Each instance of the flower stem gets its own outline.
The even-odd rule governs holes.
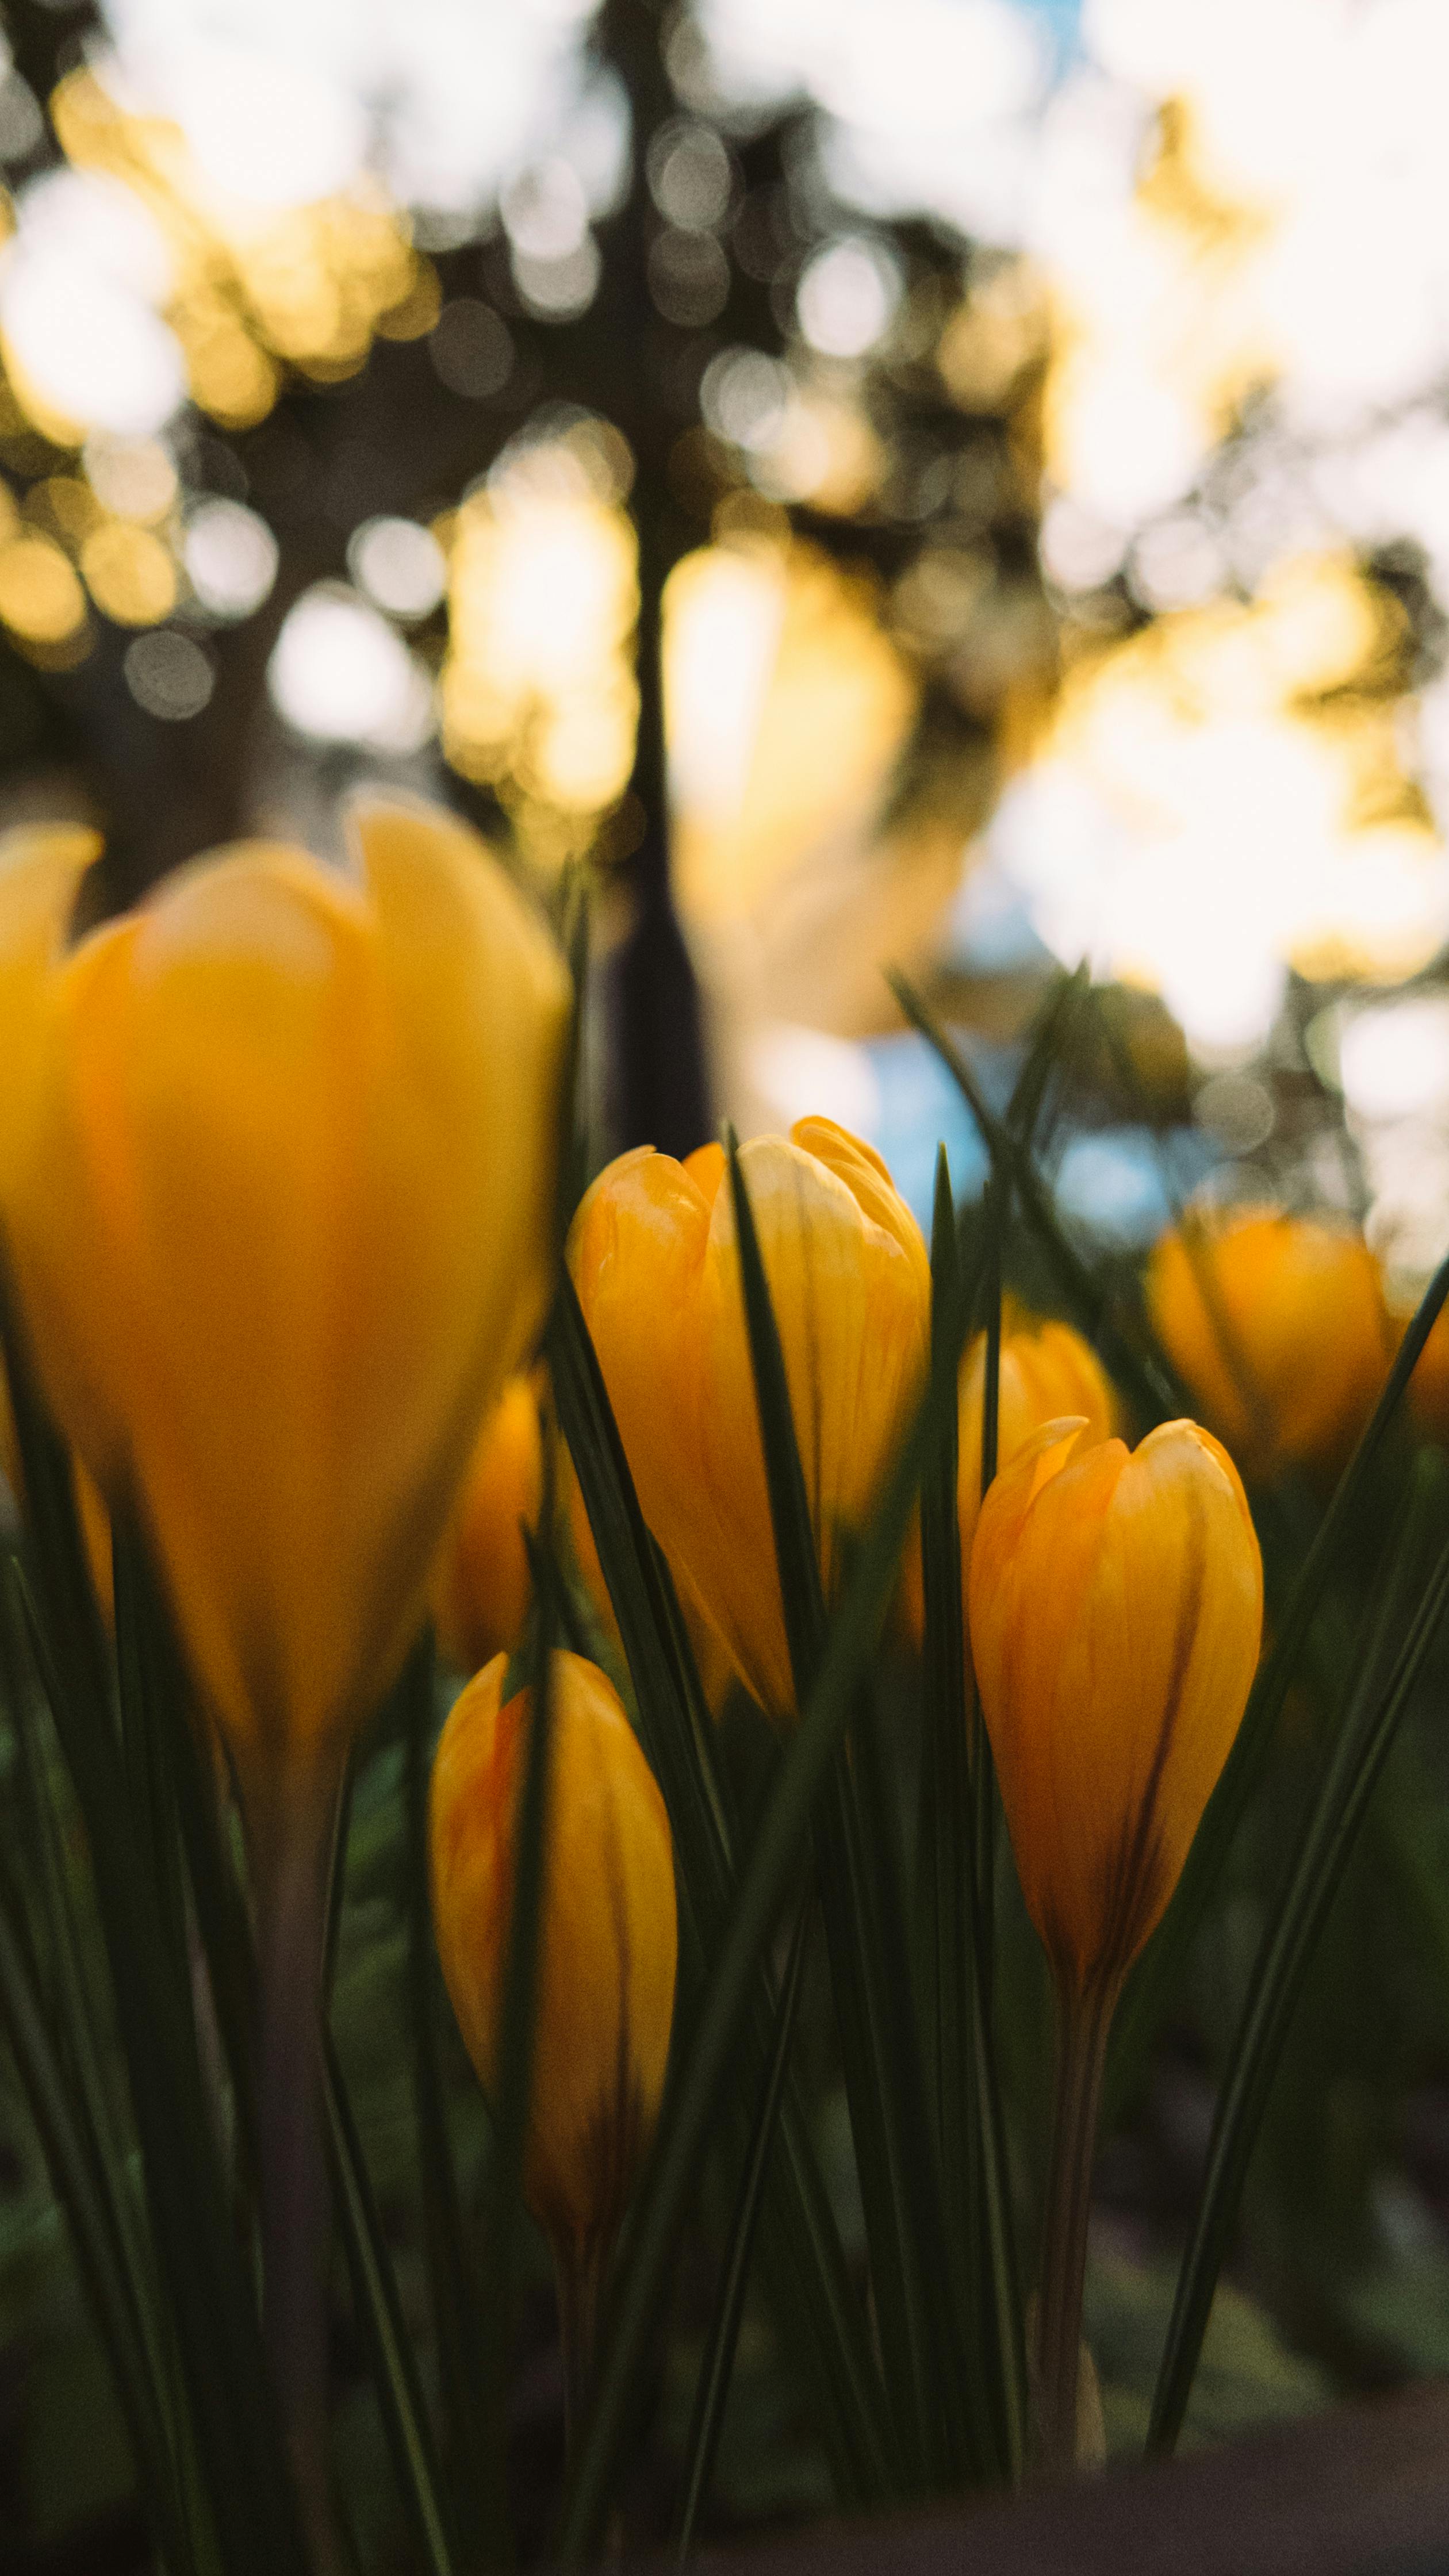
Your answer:
[[[260,2009],[258,2100],[264,2338],[315,2567],[324,2576],[340,2565],[330,2498],[326,2283],[329,2199],[321,2118],[320,2015],[326,1868],[335,1798],[331,1781],[286,1779],[270,1786],[267,1796],[247,1803],[255,1897]]]
[[[1072,2468],[1077,2459],[1077,2393],[1091,2181],[1106,2044],[1118,1990],[1116,1983],[1081,1993],[1059,1988],[1053,2129],[1045,2210],[1035,2357],[1039,2457],[1042,2465],[1057,2472]]]
[[[599,2299],[606,2249],[605,2239],[596,2234],[582,2240],[556,2233],[552,2240],[556,2277],[564,2382],[566,2451],[571,2454],[579,2432],[593,2374],[597,2334]]]

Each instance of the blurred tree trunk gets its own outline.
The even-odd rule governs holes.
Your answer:
[[[600,51],[625,84],[633,112],[632,172],[627,203],[602,233],[605,267],[595,347],[605,355],[610,379],[583,396],[610,414],[629,441],[637,469],[632,502],[638,545],[639,605],[637,637],[639,712],[631,791],[643,818],[642,836],[625,864],[632,907],[632,922],[613,964],[610,1003],[613,1137],[620,1149],[646,1142],[681,1157],[707,1139],[711,1125],[699,989],[672,895],[661,651],[662,593],[671,568],[694,538],[670,492],[668,457],[678,430],[669,384],[671,343],[682,338],[658,317],[647,283],[650,210],[646,163],[650,139],[674,110],[662,53],[660,13],[652,0],[607,0],[600,24]]]

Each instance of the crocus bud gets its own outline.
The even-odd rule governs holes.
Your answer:
[[[64,947],[78,865],[73,835],[0,868],[0,988],[20,1003],[22,1078],[0,1096],[0,1215],[34,1357],[52,1409],[107,1495],[130,1494],[144,1516],[191,1664],[244,1783],[334,1771],[350,1732],[393,1670],[422,1611],[428,1574],[479,1417],[539,1326],[546,1298],[556,1127],[568,1003],[567,977],[549,939],[479,838],[444,813],[374,804],[354,816],[352,875],[272,845],[247,844],[184,868],[138,910]]]
[[[568,1256],[647,1523],[716,1628],[744,1683],[772,1716],[786,1717],[795,1708],[742,1290],[732,1195],[719,1147],[705,1147],[683,1164],[645,1148],[621,1157],[596,1180],[576,1215]],[[748,1142],[740,1157],[776,1318],[825,1593],[832,1592],[847,1534],[864,1526],[924,1380],[928,1353],[930,1270],[919,1228],[875,1153],[829,1121],[810,1118],[781,1137]]]
[[[1067,1417],[1082,1417],[1093,1440],[1107,1438],[1116,1426],[1117,1410],[1111,1384],[1091,1347],[1072,1326],[1009,1309],[1003,1320],[1000,1354],[996,1461],[998,1474],[1044,1424]],[[959,1387],[958,1438],[958,1510],[964,1591],[981,1500],[987,1336],[975,1336],[962,1360]],[[908,1552],[902,1584],[902,1604],[909,1631],[919,1643],[924,1631],[924,1592],[918,1539]]]
[[[658,2118],[669,2046],[677,1956],[676,1904],[671,1840],[664,1804],[614,1689],[599,1668],[570,1652],[556,1652],[552,1664],[552,1712],[531,2089],[523,2177],[529,2205],[556,2243],[581,2260],[613,2231],[624,2211]],[[462,1692],[443,1729],[433,1775],[430,1808],[433,1908],[439,1955],[463,2038],[486,2091],[495,2083],[516,1871],[516,1833],[532,1711],[528,1689],[501,1704],[507,1662],[501,1654]]]
[[[532,1572],[525,1532],[536,1534],[543,1506],[545,1478],[539,1385],[533,1376],[521,1374],[510,1379],[484,1419],[433,1574],[431,1608],[440,1648],[456,1669],[471,1676],[497,1653],[511,1654],[522,1639],[532,1595]]]
[[[1152,1321],[1162,1345],[1209,1422],[1251,1477],[1269,1477],[1290,1465],[1332,1470],[1342,1462],[1372,1409],[1386,1376],[1392,1342],[1378,1263],[1359,1234],[1325,1220],[1250,1209],[1220,1221],[1198,1217],[1161,1240],[1150,1264],[1148,1290]]]
[[[1157,1428],[1131,1454],[1118,1438],[1092,1445],[1082,1422],[1048,1425],[1001,1473],[982,1504],[970,1567],[970,1628],[977,1680],[1026,1904],[1065,1992],[1114,1991],[1161,1917],[1239,1725],[1260,1650],[1263,1578],[1258,1543],[1236,1467],[1214,1438],[1185,1420]]]
[[[1118,1438],[1092,1444],[1081,1420],[1046,1425],[999,1475],[982,1504],[970,1564],[970,1627],[977,1680],[1025,1901],[1053,1968],[1057,2007],[1055,2100],[1033,2353],[1036,2446],[1048,2466],[1065,2467],[1077,2456],[1082,2421],[1078,2403],[1082,2294],[1097,2108],[1111,2016],[1124,1975],[1162,1916],[1240,1723],[1261,1643],[1262,1575],[1258,1544],[1237,1470],[1213,1437],[1186,1420],[1160,1426],[1131,1454]]]

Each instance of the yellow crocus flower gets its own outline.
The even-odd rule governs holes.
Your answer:
[[[1161,1918],[1238,1729],[1258,1658],[1262,1621],[1262,1560],[1240,1479],[1225,1450],[1191,1421],[1158,1427],[1131,1454],[1118,1438],[1093,1444],[1082,1421],[1046,1425],[999,1476],[982,1504],[970,1565],[970,1625],[977,1680],[1025,1902],[1052,1964],[1057,2000],[1057,2076],[1036,2330],[1035,2383],[1039,2450],[1050,2465],[1067,2466],[1077,2453],[1081,2304],[1097,2106],[1110,2021],[1125,1973]]]
[[[433,1574],[429,1601],[440,1647],[448,1662],[470,1676],[499,1653],[512,1654],[523,1636],[534,1587],[525,1531],[537,1536],[545,1491],[545,1456],[538,1381],[523,1372],[509,1379],[487,1414],[472,1451],[451,1520]]]
[[[1220,1443],[1193,1422],[1161,1425],[1131,1453],[1118,1438],[1092,1444],[1082,1422],[1046,1426],[998,1477],[981,1508],[970,1568],[970,1624],[977,1680],[1026,1903],[1059,1978],[1075,1991],[1118,1982],[1160,1919],[1235,1735],[1256,1666],[1262,1626],[1262,1561],[1239,1475]]]
[[[732,1197],[720,1148],[711,1145],[681,1163],[645,1148],[619,1158],[594,1182],[576,1217],[568,1256],[647,1522],[719,1634],[744,1683],[773,1717],[789,1716],[794,1701],[741,1283]],[[930,1276],[921,1232],[875,1153],[829,1120],[798,1121],[788,1140],[771,1136],[746,1143],[740,1157],[778,1327],[826,1597],[836,1581],[843,1538],[864,1525],[924,1380],[928,1356]]]
[[[550,939],[478,836],[443,812],[375,802],[355,812],[349,873],[273,844],[244,844],[184,867],[137,910],[66,945],[86,846],[73,834],[29,835],[0,862],[0,1006],[6,1009],[7,1080],[0,1087],[0,1224],[31,1353],[53,1413],[110,1504],[131,1503],[144,1520],[201,1700],[228,1749],[241,1791],[256,1899],[260,2016],[257,2086],[266,2331],[274,2378],[318,2563],[331,2564],[325,2407],[325,2177],[317,2112],[317,2027],[324,1863],[337,1787],[352,1733],[386,1686],[423,1614],[429,1572],[481,1413],[537,1334],[546,1300],[569,981]]]
[[[1221,1219],[1197,1216],[1159,1242],[1147,1273],[1149,1308],[1158,1338],[1205,1417],[1250,1476],[1267,1478],[1292,1465],[1336,1471],[1374,1406],[1387,1372],[1393,1343],[1378,1262],[1359,1234],[1326,1219],[1248,1208]]]
[[[524,2163],[525,2197],[555,2246],[565,2300],[589,2307],[600,2269],[654,2134],[668,2059],[677,1961],[677,1925],[672,1843],[663,1800],[613,1686],[596,1666],[568,1651],[552,1656],[552,1711],[532,2068]],[[506,1660],[501,1654],[469,1684],[453,1707],[439,1742],[430,1797],[432,1896],[438,1951],[460,2029],[485,2091],[495,2084],[516,1872],[516,1832],[532,1714],[532,1694],[526,1688],[502,1705]]]
[[[1009,1306],[1004,1316],[1000,1348],[996,1472],[1005,1467],[1044,1424],[1066,1417],[1082,1417],[1094,1439],[1106,1439],[1116,1427],[1117,1407],[1111,1384],[1091,1347],[1070,1324],[1034,1317]],[[984,1332],[974,1336],[962,1360],[959,1383],[957,1502],[964,1596],[981,1499],[987,1337]],[[901,1605],[908,1629],[918,1644],[924,1633],[924,1589],[918,1536],[907,1553],[901,1588]]]
[[[64,947],[79,861],[75,835],[27,845],[0,873],[0,992],[18,992],[21,1078],[0,1097],[0,1213],[34,1356],[52,1408],[105,1493],[131,1492],[144,1514],[197,1680],[244,1780],[255,1789],[334,1769],[351,1730],[385,1684],[421,1614],[429,1569],[482,1409],[526,1351],[544,1312],[568,982],[550,940],[479,838],[444,812],[374,803],[355,812],[351,874],[273,844],[245,844],[184,867],[139,908]]]

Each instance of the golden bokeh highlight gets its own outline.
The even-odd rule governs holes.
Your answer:
[[[632,632],[637,609],[636,549],[632,527],[618,495],[623,442],[602,423],[582,422],[572,433],[523,447],[467,495],[440,535],[449,555],[449,645],[439,682],[444,745],[448,760],[465,776],[492,785],[514,813],[525,843],[537,857],[559,859],[588,845],[602,816],[625,792],[632,764],[638,698],[632,668]]]
[[[179,128],[164,118],[127,113],[89,68],[68,73],[52,95],[51,115],[60,144],[73,166],[123,183],[159,223],[174,261],[176,282],[166,315],[183,348],[192,395],[200,407],[225,427],[242,428],[265,418],[280,390],[282,365],[291,364],[318,384],[343,380],[364,364],[380,317],[403,309],[419,277],[404,218],[375,183],[365,180],[317,202],[278,209],[241,200],[216,185],[199,166]]]
[[[77,476],[60,474],[45,477],[25,494],[23,514],[46,534],[54,536],[70,550],[80,546],[103,518],[103,510],[88,482]]]
[[[1114,482],[1167,435],[1204,453],[1230,431],[1249,397],[1273,381],[1278,354],[1256,293],[1258,255],[1272,234],[1271,220],[1261,209],[1232,202],[1196,164],[1191,110],[1175,102],[1162,114],[1156,152],[1137,188],[1130,224],[1118,239],[1115,257],[1101,257],[1051,281],[1051,357],[1041,410],[1045,468],[1061,489],[1091,489],[1109,472]]]
[[[434,263],[423,254],[415,257],[409,282],[400,300],[378,315],[375,326],[378,336],[400,342],[421,338],[431,331],[438,320],[442,305],[441,283]]]
[[[1215,843],[1241,857],[1246,828],[1265,904],[1271,899],[1287,962],[1308,978],[1396,981],[1425,967],[1445,938],[1441,849],[1419,789],[1405,768],[1398,709],[1407,681],[1408,628],[1400,604],[1344,553],[1302,555],[1277,567],[1252,600],[1222,598],[1162,616],[1124,642],[1084,644],[1069,663],[1041,756],[1066,767],[1143,836],[1142,948],[1134,955],[1125,929],[1112,962],[1118,974],[1150,986],[1155,982],[1153,874],[1164,883],[1174,868],[1194,869]]]
[[[807,544],[749,536],[696,551],[674,569],[665,596],[665,687],[676,817],[675,862],[680,905],[693,926],[720,931],[757,915],[787,874],[879,810],[918,715],[920,683],[880,625],[876,594]]]
[[[117,624],[142,628],[162,622],[176,605],[178,585],[175,563],[166,545],[153,531],[127,522],[110,521],[96,528],[82,543],[79,566],[95,604]]]
[[[86,617],[85,595],[73,566],[58,544],[40,533],[25,532],[0,538],[0,619],[22,645],[43,648],[63,647],[83,635]]]

